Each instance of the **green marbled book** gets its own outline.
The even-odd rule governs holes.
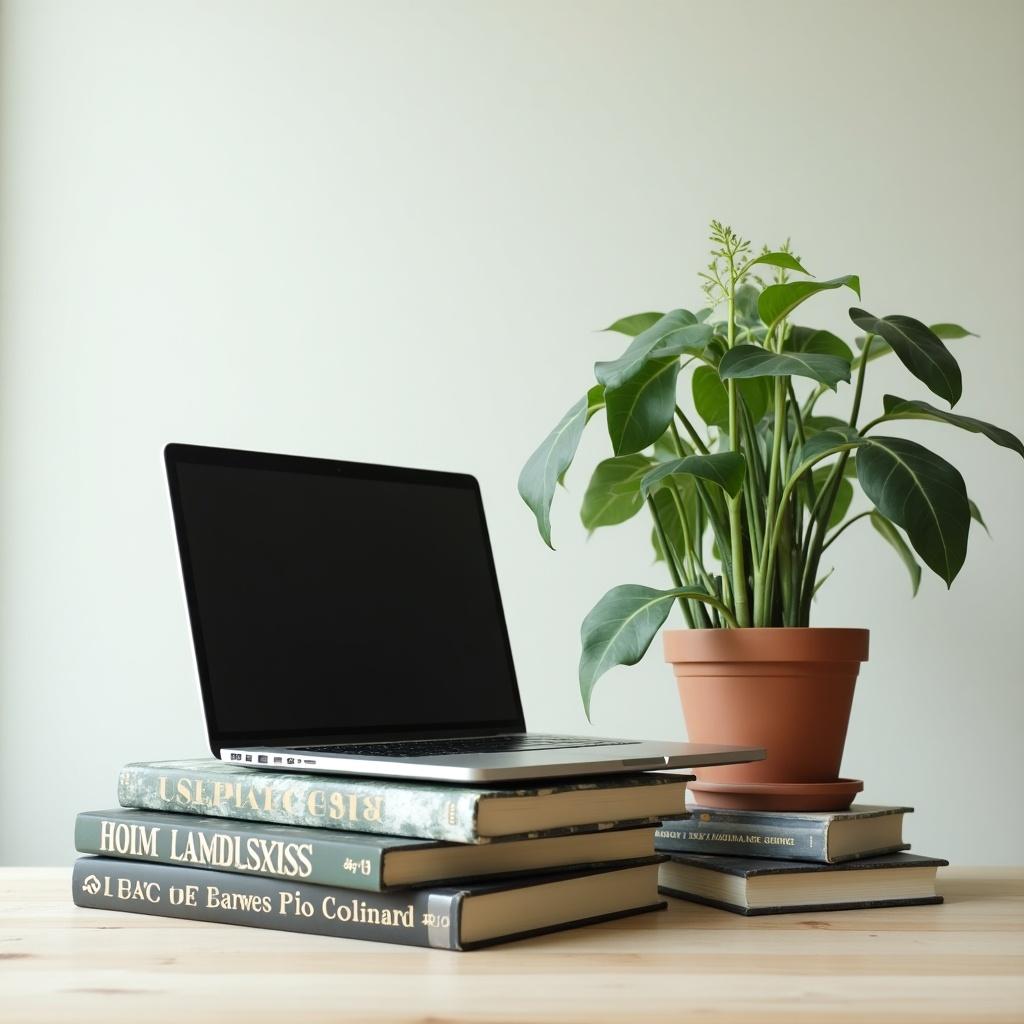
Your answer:
[[[612,828],[626,823],[652,822],[685,814],[685,785],[693,776],[647,772],[532,784],[515,783],[484,786],[460,786],[364,777],[268,771],[232,765],[215,759],[133,762],[120,771],[117,800],[121,806],[170,812],[469,843],[487,842],[500,837],[538,835],[579,826]]]
[[[120,809],[80,812],[75,823],[75,847],[81,853],[251,875],[374,892],[396,888],[530,873],[576,870],[652,856],[654,825],[598,830],[582,826],[549,836],[469,844],[177,814],[141,809]]]

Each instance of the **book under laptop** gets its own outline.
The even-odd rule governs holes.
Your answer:
[[[488,782],[738,763],[763,758],[763,749],[527,732],[478,482],[469,475],[170,443],[164,451],[170,494],[210,749],[220,759],[249,767],[465,782]]]

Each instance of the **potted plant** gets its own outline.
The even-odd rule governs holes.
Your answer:
[[[961,397],[961,372],[945,342],[971,334],[955,323],[926,324],[905,315],[877,316],[854,306],[849,316],[859,333],[852,346],[831,332],[796,322],[806,302],[825,290],[848,289],[861,298],[857,275],[815,280],[787,246],[757,253],[729,227],[711,222],[712,258],[702,276],[708,308],[628,315],[607,329],[632,339],[620,357],[594,366],[597,383],[575,403],[525,464],[518,490],[536,518],[542,539],[551,547],[550,509],[556,486],[570,467],[586,423],[603,408],[613,455],[594,469],[582,501],[581,518],[589,530],[624,522],[646,507],[653,521],[652,543],[673,584],[664,590],[631,584],[613,587],[583,620],[579,683],[588,718],[594,685],[611,667],[637,663],[675,605],[688,629],[664,631],[665,656],[674,666],[690,741],[765,746],[769,755],[762,763],[700,770],[694,788],[702,804],[765,809],[829,809],[846,807],[862,784],[838,777],[856,675],[868,649],[867,630],[811,628],[812,601],[826,578],[819,574],[823,553],[855,524],[866,519],[906,565],[916,594],[923,563],[950,585],[965,561],[971,519],[985,525],[956,468],[928,448],[884,431],[889,422],[924,418],[978,433],[1024,457],[1024,444],[1007,430],[951,411]],[[869,363],[892,353],[920,383],[949,406],[949,410],[920,399],[885,395],[880,414],[869,417],[860,408]],[[848,417],[819,415],[818,399],[841,385],[852,385]],[[696,417],[687,416],[677,398],[684,369]],[[858,486],[871,506],[849,514]]]

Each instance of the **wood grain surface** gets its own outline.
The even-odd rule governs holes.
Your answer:
[[[470,953],[455,953],[74,908],[67,869],[0,869],[0,1021],[80,1024],[159,1021],[306,1024],[310,1022],[501,1022],[729,1022],[1024,1022],[1024,869],[943,869],[940,873],[941,906],[745,918],[672,899],[669,910]]]

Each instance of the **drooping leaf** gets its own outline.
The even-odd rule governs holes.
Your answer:
[[[634,516],[643,506],[644,498],[640,489],[641,480],[654,464],[653,460],[640,453],[626,456],[604,460],[594,470],[583,498],[580,515],[583,525],[590,533],[600,527],[618,524]]]
[[[603,404],[604,388],[596,384],[586,395],[573,405],[530,457],[521,471],[518,482],[519,493],[536,518],[541,537],[548,546],[552,548],[550,510],[556,487],[572,462],[585,426],[589,419]]]
[[[728,392],[716,370],[710,366],[697,366],[690,381],[696,410],[704,422],[724,430],[728,430]],[[769,387],[763,377],[737,381],[739,392],[755,423],[763,417],[769,405]]]
[[[966,556],[970,518],[970,512],[964,479],[955,468],[939,456],[915,442],[899,438],[868,436],[858,451],[858,478],[865,493],[881,514],[905,530],[915,551],[932,570],[950,585],[962,566]]]
[[[652,445],[667,429],[674,416],[676,393],[676,381],[679,370],[678,357],[648,360],[639,371],[618,387],[605,389],[605,397],[609,435],[616,455],[632,454]]]
[[[827,290],[848,287],[860,297],[860,283],[858,275],[846,275],[825,281],[797,281],[768,286],[762,292],[759,299],[759,314],[763,322],[770,326],[775,324],[786,317],[803,302],[814,295]]]
[[[718,369],[719,375],[723,380],[761,377],[796,376],[813,379],[835,390],[838,381],[850,381],[850,363],[838,356],[806,353],[775,353],[755,345],[737,345],[723,356]]]
[[[892,547],[900,557],[907,569],[911,579],[913,596],[916,596],[919,588],[922,572],[921,568],[903,537],[893,523],[876,511],[872,511],[869,517],[875,529]]]
[[[974,501],[969,498],[968,501],[971,519],[977,522],[984,530],[991,538],[991,533],[981,514],[980,510]]]
[[[1024,457],[1024,443],[1009,431],[978,419],[940,409],[920,400],[908,400],[887,394],[883,396],[884,420],[909,419],[922,419],[943,422],[956,426],[964,430],[982,434],[998,445],[1011,449]]]
[[[945,340],[955,340],[970,336],[971,337],[978,337],[978,335],[957,324],[949,323],[939,323],[930,325],[930,330],[938,337]]]
[[[645,498],[654,486],[668,477],[679,475],[693,476],[715,484],[734,498],[741,489],[745,472],[745,461],[742,453],[729,451],[704,455],[699,454],[660,463],[644,475],[641,484],[641,491]]]
[[[636,336],[621,357],[613,361],[595,363],[595,376],[607,388],[618,388],[642,370],[649,360],[670,355],[676,356],[684,352],[701,352],[712,335],[712,328],[708,325],[698,323],[693,314],[688,311],[680,309],[661,317],[656,323]]]
[[[831,355],[841,358],[850,363],[853,359],[853,354],[848,345],[837,336],[826,330],[808,328],[794,325],[789,331],[783,343],[783,351],[790,351]]]
[[[907,368],[933,392],[946,400],[953,406],[959,400],[962,390],[961,372],[955,359],[937,335],[921,322],[909,317],[897,314],[879,318],[861,309],[850,308],[850,319],[860,328],[885,340]]]
[[[781,251],[774,251],[764,253],[750,261],[748,267],[761,264],[773,266],[809,275],[796,258],[789,253]]]
[[[601,332],[615,332],[634,337],[653,325],[665,315],[655,311],[635,314],[621,318],[606,328]]]
[[[596,683],[605,672],[615,666],[636,664],[643,656],[668,615],[672,602],[678,597],[708,600],[707,592],[698,587],[686,587],[662,591],[644,586],[630,584],[615,587],[602,598],[585,618],[581,627],[582,650],[579,666],[579,683],[585,710],[589,719],[592,693]]]

